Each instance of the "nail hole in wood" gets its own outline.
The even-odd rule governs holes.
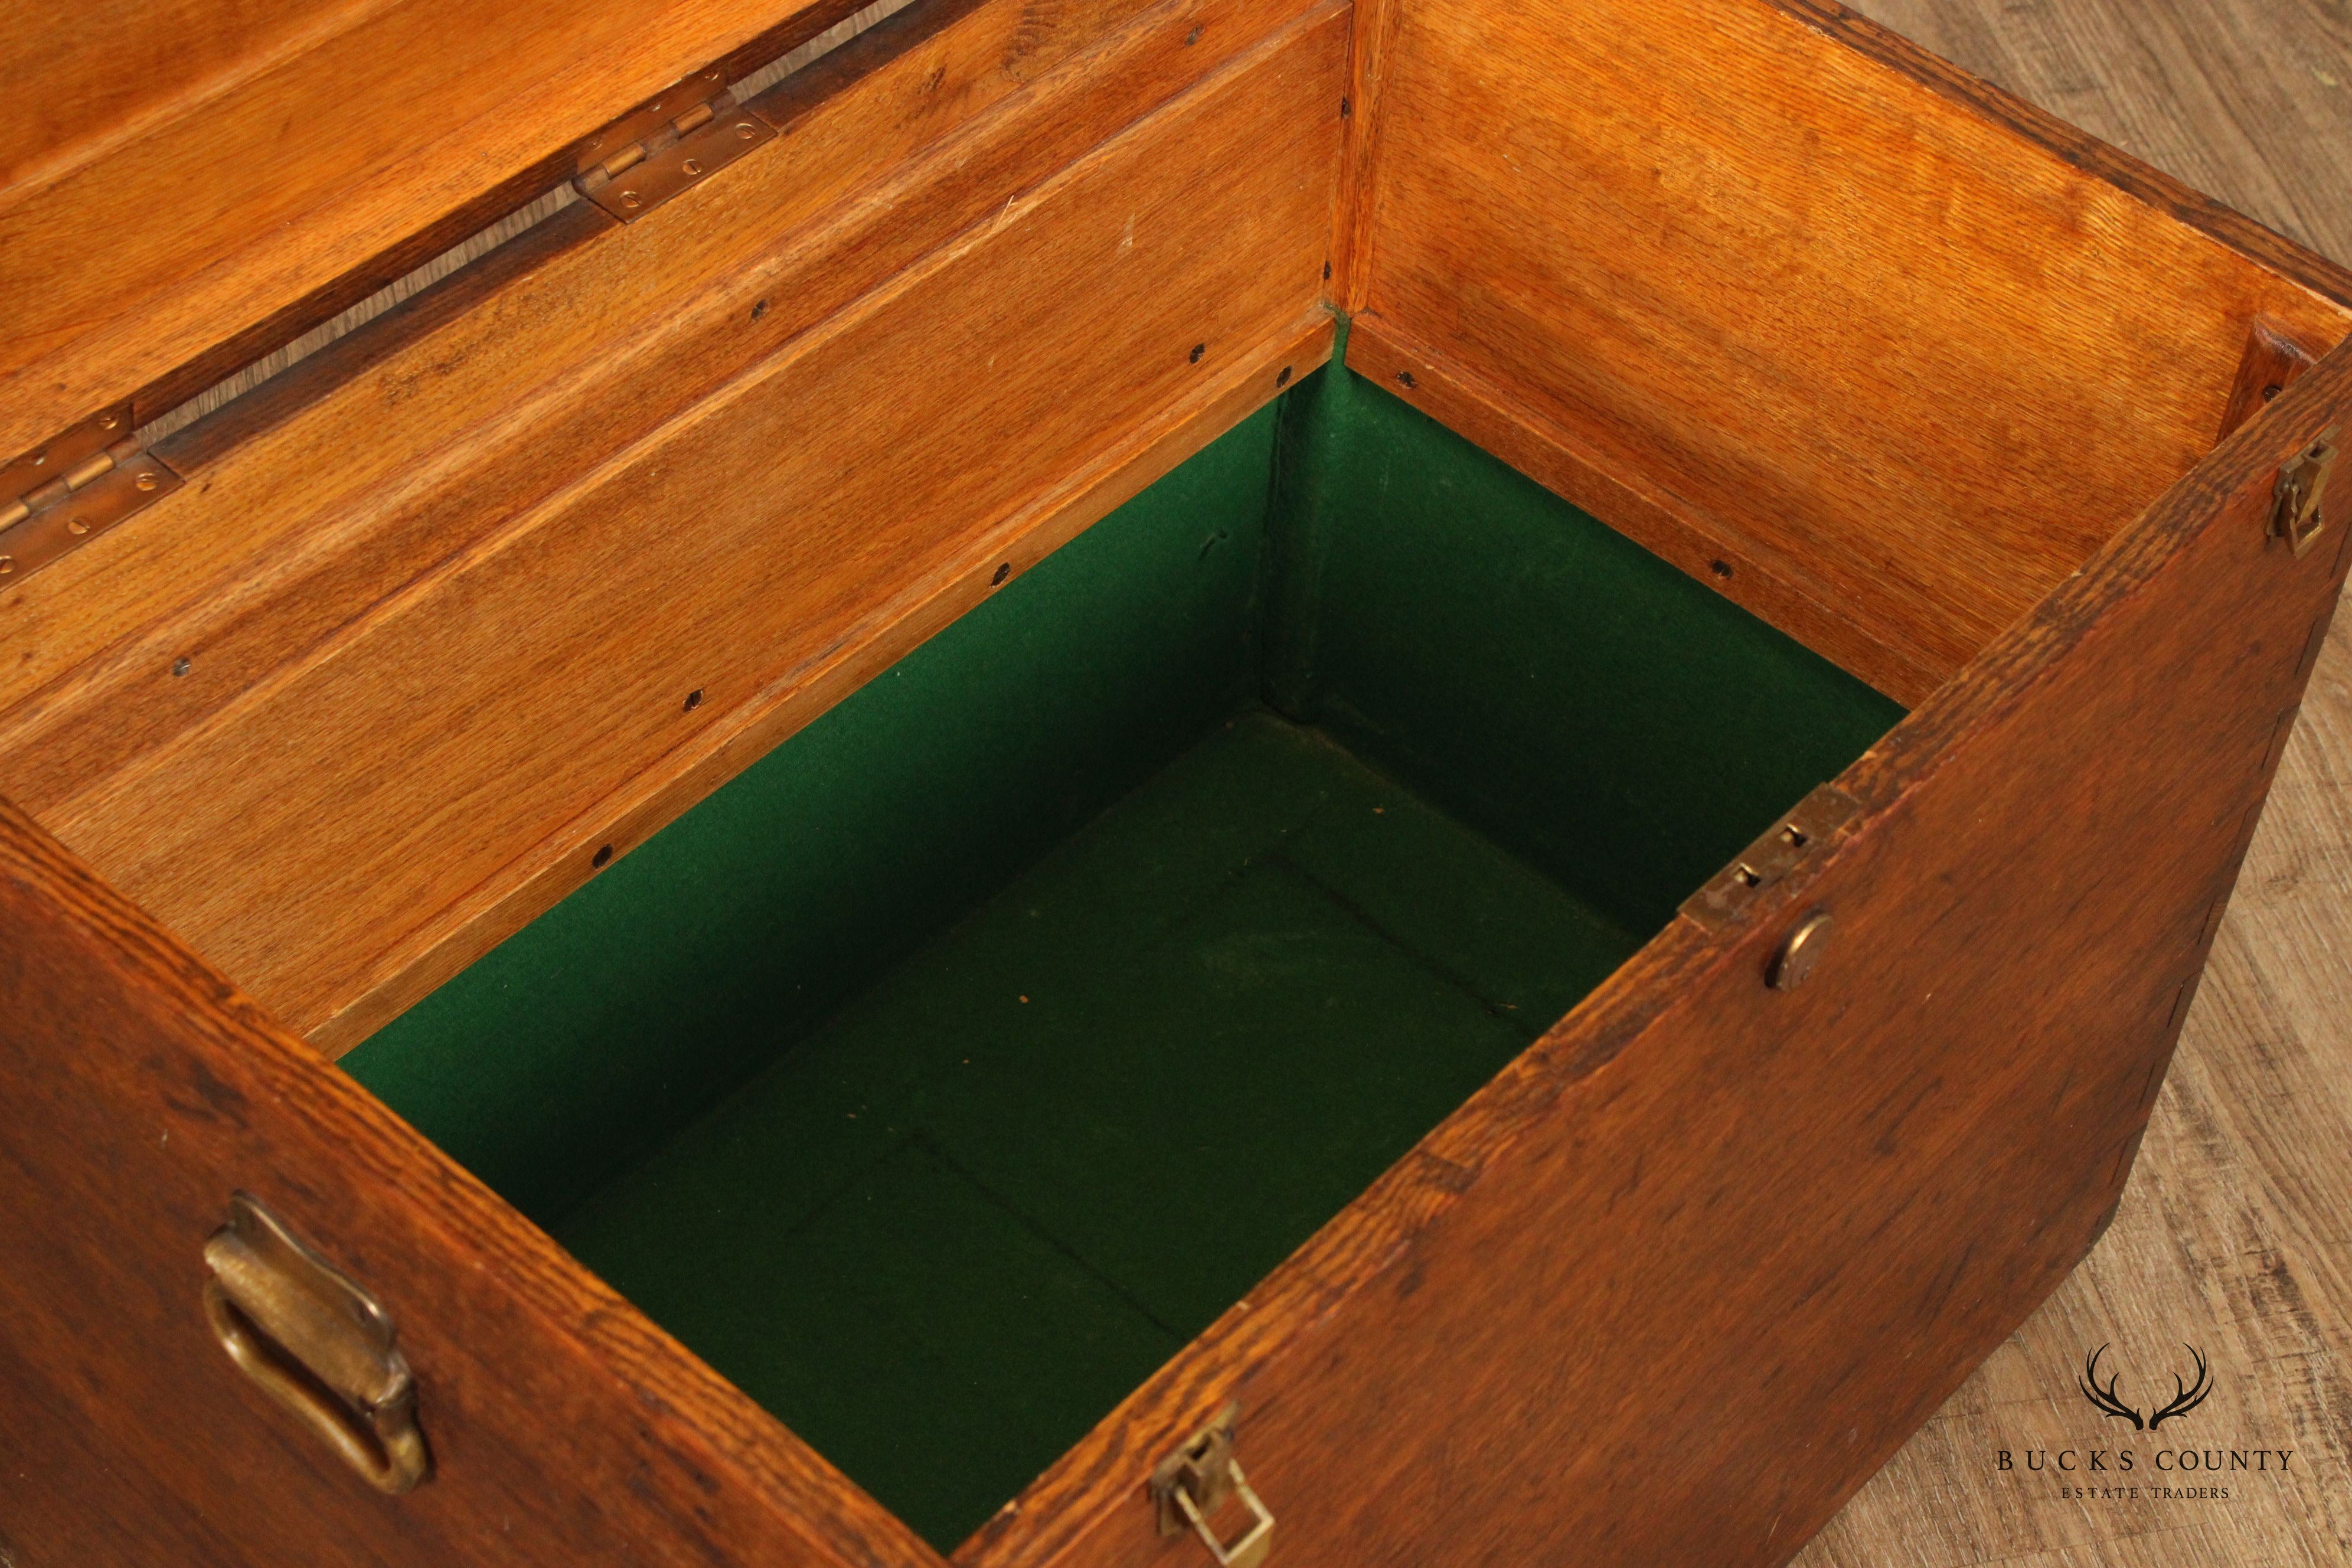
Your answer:
[[[1411,370],[1398,372],[1397,379],[1404,386],[1410,389],[1418,385],[1416,380]]]
[[[1727,579],[1733,576],[1734,569],[1728,563],[1720,559],[1715,559],[1710,562],[1710,571],[1717,576]]]
[[[1202,35],[1202,28],[1196,26],[1190,32],[1185,40],[1186,47],[1190,47],[1197,43]]]
[[[2264,386],[2261,395],[2265,404],[2274,401],[2284,391],[2282,384],[2273,384]]]
[[[764,298],[755,302],[751,311],[751,320],[757,321],[761,319],[767,313],[770,307],[770,301]]]
[[[703,700],[703,690],[697,688],[685,698],[684,707],[685,710],[691,711],[699,706]]]
[[[992,577],[992,586],[1002,585],[1009,577],[1012,569],[1009,562],[1000,564]]]
[[[614,847],[607,843],[597,849],[592,858],[593,866],[600,868],[608,864],[613,858]]]
[[[171,671],[174,677],[183,677],[188,674],[192,668],[192,660],[185,657],[180,657],[173,661]]]
[[[1191,363],[1200,363],[1205,353],[1205,342],[1195,344],[1191,351],[1189,357]]]
[[[1278,372],[1276,381],[1277,389],[1286,385],[1293,374],[1293,367],[1286,365]]]
[[[1332,264],[1328,260],[1323,264],[1322,276],[1325,280],[1328,280],[1332,275]]]

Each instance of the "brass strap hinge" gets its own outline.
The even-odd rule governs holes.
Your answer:
[[[714,66],[692,76],[581,142],[576,157],[575,189],[621,221],[630,222],[771,139],[776,131],[757,114],[735,103],[719,68]]]
[[[13,583],[83,544],[182,485],[182,479],[140,446],[133,430],[131,405],[126,403],[100,412],[0,468],[0,584]]]
[[[1234,1453],[1238,1406],[1228,1405],[1216,1418],[1156,1467],[1149,1484],[1161,1536],[1194,1532],[1220,1568],[1258,1568],[1270,1554],[1275,1520],[1245,1479]],[[1247,1511],[1248,1524],[1230,1544],[1223,1540],[1211,1520],[1228,1500],[1238,1500]]]
[[[2270,533],[2291,543],[2295,555],[2300,558],[2315,542],[2323,529],[2323,506],[2338,452],[2335,431],[2324,434],[2283,467],[2277,486]]]

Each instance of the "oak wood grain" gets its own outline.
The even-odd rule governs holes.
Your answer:
[[[1092,461],[976,538],[949,564],[919,579],[890,600],[866,637],[841,644],[812,667],[796,668],[751,697],[671,756],[561,827],[497,875],[422,924],[378,960],[368,988],[309,1032],[312,1045],[335,1055],[355,1045],[610,863],[634,847],[963,613],[1261,406],[1276,390],[1328,362],[1335,331],[1330,316],[1318,309],[1234,356],[1234,362],[1145,424],[1107,443]]]
[[[1863,810],[1716,934],[1679,921],[955,1554],[964,1568],[1176,1563],[1192,1544],[1156,1536],[1140,1484],[1153,1459],[1229,1398],[1244,1407],[1240,1454],[1281,1524],[1284,1561],[1316,1565],[1544,1561],[1572,1539],[1580,1563],[1781,1564],[2080,1259],[2120,1192],[2269,767],[2281,713],[2294,707],[2314,623],[2332,613],[2345,561],[2333,550],[2297,559],[2265,536],[2271,489],[2282,458],[2352,407],[2352,349],[2342,349],[2223,447],[1840,780]],[[1765,988],[1766,961],[1797,917],[1834,913],[1832,956],[1795,993]]]
[[[1835,588],[1801,561],[1705,518],[1640,470],[1616,460],[1524,399],[1472,370],[1465,363],[1412,337],[1387,316],[1358,317],[1350,337],[1350,363],[1364,374],[1644,546],[1876,688],[1903,700],[1917,701],[1942,682],[1943,668],[1883,639],[1844,610]]]
[[[422,1568],[478,1560],[568,1565],[614,1559],[669,1565],[920,1568],[940,1559],[877,1506],[154,924],[12,806],[0,801],[0,992],[8,1001],[0,1059],[12,1109],[0,1131],[0,1222],[10,1253],[0,1277],[0,1509],[11,1556],[21,1563]],[[210,1335],[200,1301],[204,1244],[236,1189],[249,1189],[383,1300],[415,1373],[436,1474],[405,1497],[383,1497],[245,1381]]]
[[[0,127],[0,190],[28,177],[41,162],[72,156],[82,142],[121,136],[124,121],[134,121],[224,72],[249,72],[299,51],[320,29],[352,25],[353,6],[332,0],[290,0],[270,6],[229,0],[94,0],[77,7],[15,5],[0,16],[0,52],[18,87],[11,112]]]
[[[2210,448],[2252,316],[2267,313],[2329,346],[2352,324],[2343,275],[2122,158],[1921,56],[1834,5],[1591,3],[1507,9],[1431,0],[1401,10],[1376,163],[1368,311],[1538,413],[1642,485],[1699,541],[1729,537],[1749,547],[1757,569],[1717,584],[1766,615],[1788,598],[1827,599],[1899,662],[1948,677]]]
[[[1987,0],[1868,0],[1855,9],[2048,111],[2343,265],[2352,262],[2352,16],[2332,0],[2048,0],[1997,5]]]
[[[572,144],[694,70],[824,29],[854,7],[847,0],[691,0],[655,8],[534,5],[482,8],[450,0],[381,0],[268,10],[181,0],[164,7],[27,8],[0,38],[10,75],[47,110],[16,122],[0,217],[0,452],[17,453],[104,405],[138,395],[142,420],[337,310],[570,174]],[[142,77],[126,68],[142,55],[180,45],[169,65]],[[32,87],[33,64],[45,64],[50,97]]]
[[[1177,1562],[1198,1551],[1150,1535],[1139,1476],[1159,1453],[1237,1391],[1253,1477],[1286,1519],[1283,1560],[1337,1563],[1542,1559],[1570,1531],[1594,1543],[1594,1561],[1779,1563],[2080,1252],[2097,1231],[2135,1146],[2300,674],[2283,676],[2280,654],[2328,605],[2333,551],[2277,575],[2278,552],[2248,552],[2268,480],[2284,448],[2341,413],[2352,380],[2344,354],[2259,417],[2041,611],[1990,649],[1847,780],[1871,813],[1723,941],[1677,926],[957,1555],[967,1563]],[[607,628],[565,620],[581,604],[612,612],[593,576],[496,587],[498,563],[525,548],[562,567],[555,522],[592,534],[604,512],[580,499],[647,491],[641,521],[705,519],[670,452],[707,452],[706,431],[765,390],[801,377],[790,406],[887,404],[857,366],[889,368],[898,348],[936,366],[940,335],[907,302],[998,245],[1016,256],[1024,229],[1055,222],[1057,203],[1087,176],[1022,189],[1021,197],[980,229],[936,240],[887,239],[843,218],[812,226],[807,272],[779,264],[757,278],[716,237],[702,279],[725,309],[658,307],[688,324],[671,337],[647,327],[639,366],[705,332],[687,387],[651,394],[603,447],[579,434],[588,479],[576,491],[471,491],[502,499],[490,524],[467,534],[446,512],[425,556],[441,571],[421,594],[365,576],[415,563],[384,552],[391,533],[344,536],[337,568],[363,619],[394,595],[383,619],[352,628],[333,618],[247,644],[257,653],[227,691],[125,743],[92,703],[77,711],[62,694],[81,679],[159,679],[124,655],[121,628],[58,656],[27,638],[28,661],[50,658],[21,693],[19,756],[29,780],[64,748],[98,768],[105,784],[61,786],[60,811],[127,780],[125,800],[147,789],[147,818],[126,814],[115,848],[184,831],[212,855],[207,835],[233,836],[249,826],[142,773],[218,743],[214,777],[273,803],[267,771],[299,755],[302,725],[331,762],[337,735],[398,734],[394,707],[422,691],[429,711],[494,709],[518,685],[569,694],[570,674],[499,646],[474,622],[512,604],[551,648],[583,648]],[[330,1173],[301,1196],[301,1222],[370,1276],[445,1271],[450,1258],[402,1251],[420,1226],[479,1273],[505,1271],[520,1309],[481,1280],[448,1288],[452,1309],[527,1336],[566,1324],[543,1357],[551,1380],[654,1408],[670,1426],[625,1429],[656,1451],[656,1477],[596,1471],[639,1512],[604,1520],[612,1541],[665,1529],[656,1550],[676,1561],[936,1561],[754,1412],[348,1089],[321,1089],[302,1052],[18,819],[0,820],[0,858],[34,874],[0,879],[0,921],[48,934],[24,943],[10,980],[36,998],[35,1016],[77,1012],[127,1040],[213,1030],[205,997],[245,1020],[191,1048],[254,1050],[258,1061],[227,1082],[314,1119],[313,1134],[245,1149],[268,1169]],[[1196,379],[1139,374],[1157,398],[1118,406],[1051,484],[1007,492],[920,569],[887,562],[879,575],[909,589],[880,618],[835,635],[814,661],[788,665],[730,705],[722,721],[659,753],[617,790],[565,816],[551,808],[530,846],[412,931],[340,1017],[360,1028],[446,963],[584,875],[583,847],[600,834],[635,835],[715,781],[912,638],[983,592],[987,562],[1017,564],[1262,395],[1268,368],[1320,354],[1321,328],[1297,311],[1316,286],[1280,301],[1241,300],[1251,326],[1217,338],[1218,351]],[[149,1453],[152,1433],[131,1415],[171,1407],[181,1392],[167,1372],[132,1365],[135,1391],[19,1357],[0,1366],[19,1430],[54,1434],[41,1453],[3,1472],[26,1484],[28,1517],[40,1533],[13,1545],[94,1562],[158,1544],[196,1563],[239,1559],[188,1497],[218,1493],[219,1483],[184,1453]],[[407,381],[370,382],[387,405],[463,374],[454,335],[484,300],[530,300],[557,315],[561,296],[546,283],[609,239],[594,227],[554,231],[187,440],[192,469],[216,486],[270,441],[331,427],[305,422],[384,365],[402,365]],[[5,1149],[34,1178],[17,1190],[54,1184],[93,1149],[118,1151],[110,1202],[146,1167],[129,1140],[100,1126],[141,1091],[135,1072],[67,1082],[53,1041],[24,1072],[27,1082],[68,1084]],[[1431,370],[1431,396],[1483,439],[1526,441],[1536,422],[1381,317],[1365,326],[1382,364]],[[327,1544],[300,1531],[350,1525],[326,1469],[288,1483],[311,1507],[274,1548],[287,1561],[448,1561],[452,1540],[413,1531],[437,1556],[400,1556],[412,1540],[345,1531]],[[1775,1003],[1756,984],[1765,947],[1808,900],[1834,900],[1845,923],[1822,984]],[[469,1457],[505,1413],[485,1415],[510,1385],[474,1346],[434,1348],[432,1384],[449,1392]],[[1009,333],[1058,369],[1101,352],[1159,346],[1159,332],[1074,312]],[[856,301],[772,304],[803,310],[774,339],[730,349],[715,324],[784,291],[777,279],[891,280]],[[953,73],[1003,45],[976,7],[923,22],[919,43],[954,37],[936,79],[906,67],[887,79],[1019,96],[980,69]],[[804,127],[831,122],[841,138],[837,184],[800,211],[879,201],[916,187],[875,184],[848,145],[907,112],[821,120],[839,98],[803,85]],[[2270,254],[2227,216],[2166,195],[2053,140],[2059,163],[2243,254]],[[1213,152],[1245,140],[1255,157],[1304,132],[1236,111],[1228,121],[1202,109],[1197,93],[1154,118]],[[377,690],[334,667],[436,594],[436,623],[385,667],[410,684]],[[1301,79],[1284,84],[1301,102],[1349,85],[1337,16],[1323,7],[1286,37],[1299,56],[1318,50]],[[89,1272],[51,1247],[22,1283],[46,1342],[71,1337],[56,1306]],[[1622,489],[1650,476],[1580,436],[1549,444],[1570,484]],[[1783,9],[1864,58],[1909,58],[1832,6]],[[412,801],[373,826],[396,879],[402,856],[436,850]],[[995,453],[986,404],[970,398],[918,405],[927,436],[982,420],[975,444]],[[293,502],[274,522],[285,538],[383,485],[383,471],[351,481],[344,500]],[[723,1500],[677,1528],[666,1520],[670,1464]],[[118,1490],[84,1508],[59,1488],[98,1473],[100,1455],[142,1453],[113,1470]],[[1979,121],[2012,123],[1958,77],[1924,83]],[[2214,1276],[2260,1307],[2282,1270],[2261,1262]],[[1222,163],[1188,187],[1265,206],[1265,194]],[[229,1443],[221,1460],[277,1477],[299,1443],[279,1452]],[[512,371],[471,390],[484,428],[508,413],[494,399],[529,376]],[[637,680],[692,673],[695,649],[644,656]],[[205,606],[212,631],[237,627],[266,595]],[[149,584],[167,599],[226,522]],[[1326,178],[1307,205],[1320,215],[1340,133],[1313,121]],[[2000,942],[2031,930],[2041,966],[2000,966]],[[558,322],[535,352],[551,367],[583,363]],[[2274,255],[2318,298],[2335,286],[2286,247]],[[942,166],[982,150],[951,111]],[[511,455],[557,424],[498,426]],[[761,542],[740,534],[698,541],[732,562]],[[2008,824],[2056,812],[2072,831],[2007,832]],[[1054,242],[1108,247],[1112,230],[1077,226]],[[483,1484],[528,1490],[530,1455]],[[602,1432],[612,1418],[601,1407],[550,1406]],[[202,1205],[166,1183],[177,1231]],[[1323,237],[1283,256],[1303,282]],[[904,67],[915,49],[879,44],[870,65]],[[168,1307],[152,1309],[148,1341],[172,1342]],[[1983,1202],[1986,1192],[2028,1193],[2024,1214]],[[384,1205],[413,1207],[387,1222],[390,1241],[368,1239]],[[104,1277],[108,1291],[135,1293],[136,1269]],[[610,791],[612,757],[578,770]],[[801,1538],[775,1531],[763,1510],[792,1513]],[[2220,1526],[2200,1534],[2197,1551],[2227,1551]],[[875,163],[919,156],[922,133]],[[453,649],[470,668],[453,676],[435,667]],[[776,485],[751,464],[737,489]],[[430,748],[413,731],[396,740],[402,755]],[[2225,365],[2205,442],[2230,391]],[[1205,251],[1211,240],[1179,226],[1169,232]],[[587,1537],[550,1537],[577,1559]],[[683,613],[658,623],[662,635],[689,626]],[[1813,629],[1831,637],[1845,623],[1824,617]]]
[[[2314,344],[2299,342],[2267,319],[2258,318],[2251,325],[2247,344],[2223,416],[2220,436],[2224,440],[2264,408],[2312,366],[2324,350]]]
[[[1249,182],[1207,204],[1183,195],[1195,166],[1177,159],[1124,186],[1097,154],[1081,175],[1057,167],[1260,41],[1297,10],[1255,0],[1190,0],[1140,16],[1073,7],[1049,26],[1011,1],[893,21],[779,89],[777,145],[624,231],[529,237],[560,251],[385,353],[363,331],[289,377],[290,417],[265,400],[187,434],[197,506],[85,567],[86,550],[18,590],[19,674],[67,674],[12,712],[7,786],[299,1026],[314,1028],[420,957],[407,939],[460,899],[510,908],[489,879],[537,876],[520,858],[678,746],[688,746],[794,669],[801,679],[890,622],[886,608],[1132,431],[1292,328],[1318,289],[1337,93],[1322,117],[1278,126],[1294,66],[1185,100],[1177,120],[1219,132],[1246,100],[1271,154]],[[269,793],[278,873],[255,864],[221,881],[229,843],[184,812],[241,776]],[[320,679],[406,713],[448,742],[437,761],[405,732],[369,731],[342,694],[320,706]],[[889,408],[971,442],[961,458],[908,441]],[[379,355],[325,398],[303,403],[305,375],[329,376],[337,356]],[[454,658],[467,625],[522,663]],[[1180,132],[1161,125],[1117,158],[1146,168]],[[260,736],[295,773],[263,786],[249,750]],[[541,584],[512,603],[482,597],[491,576]],[[536,768],[557,717],[572,763]],[[641,689],[627,672],[646,658],[672,668]],[[326,727],[310,739],[285,726],[295,712]],[[443,731],[461,712],[488,732]],[[607,634],[562,642],[594,620]]]
[[[937,5],[891,20],[762,101],[784,130],[778,140],[625,229],[575,205],[163,446],[179,470],[201,477],[191,505],[95,557],[88,550],[0,594],[10,645],[4,687],[14,797],[37,816],[195,721],[395,587],[709,394],[1255,37],[1250,26],[1205,27],[1207,50],[1181,46],[1191,26],[1251,11],[1156,16],[1137,47],[1138,0],[1104,0],[1037,19],[1017,4]],[[180,684],[153,684],[152,664],[188,655],[193,668]],[[1084,69],[1052,71],[1087,50]]]
[[[331,317],[286,339],[282,331],[250,331],[225,343],[172,377],[173,383],[202,388],[180,402],[157,409],[172,386],[152,387],[138,435],[149,446],[165,439],[482,258],[583,198],[568,177],[425,259]],[[728,89],[739,104],[764,93],[791,74],[875,26],[915,0],[874,0],[797,44],[790,43],[841,8],[834,0],[795,15],[784,29],[767,35],[749,50],[753,57],[772,47],[791,46]],[[406,253],[386,253],[330,290],[339,298],[380,276]],[[284,313],[286,327],[316,320],[320,299]],[[455,215],[425,238],[463,227]],[[256,358],[246,358],[261,342],[285,339]]]
[[[2242,1568],[2255,1563],[2319,1568],[2352,1558],[2352,1384],[2343,1372],[2352,1351],[2352,619],[2339,615],[2313,679],[2116,1220],[2093,1255],[1822,1533],[1801,1561],[1808,1568]],[[1863,0],[1869,15],[2340,261],[2352,259],[2352,30],[2340,5],[2256,0]],[[2185,1339],[2203,1346],[2217,1385],[2183,1437],[2296,1449],[2290,1476],[2231,1477],[2232,1497],[2159,1508],[2145,1499],[2066,1500],[2045,1476],[2001,1476],[1996,1451],[2114,1446],[2122,1435],[2073,1392],[2084,1355],[2104,1342],[2163,1392]]]
[[[1357,0],[1351,42],[1347,108],[1349,118],[1332,221],[1331,271],[1327,274],[1327,297],[1339,309],[1351,314],[1362,309],[1370,279],[1374,208],[1371,198],[1380,135],[1389,118],[1381,104],[1389,72],[1387,55],[1394,37],[1402,0]]]

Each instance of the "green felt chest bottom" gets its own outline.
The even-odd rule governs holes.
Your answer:
[[[1632,934],[1310,731],[1254,711],[1221,728],[872,988],[719,1109],[581,1208],[557,1232],[566,1246],[935,1541],[968,1531],[1402,1154],[1638,945]]]
[[[1336,368],[1311,378],[1017,580],[346,1058],[351,1071],[935,1543],[951,1548],[1622,963],[1700,881],[1900,717],[1895,706],[1386,394]]]

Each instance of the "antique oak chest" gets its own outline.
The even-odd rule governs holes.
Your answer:
[[[840,0],[605,0],[486,8],[452,0],[116,0],[7,12],[0,57],[23,91],[0,152],[0,1564],[382,1565],[1738,1565],[1782,1563],[2084,1254],[2112,1214],[2346,572],[2352,277],[1821,0],[929,0],[851,19]]]

